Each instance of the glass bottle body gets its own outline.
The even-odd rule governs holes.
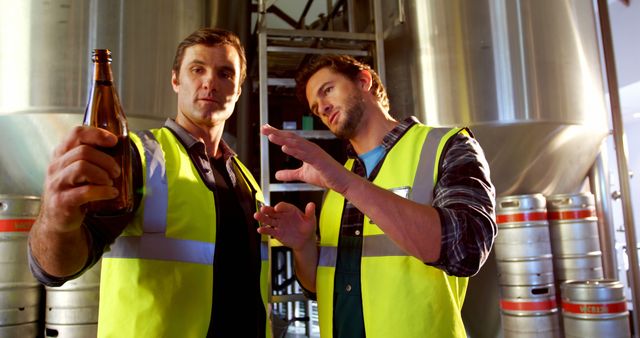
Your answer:
[[[87,213],[100,216],[107,216],[118,215],[130,212],[133,208],[133,186],[132,179],[131,146],[128,126],[113,80],[111,68],[111,54],[109,50],[101,49],[93,50],[94,79],[84,117],[83,124],[107,130],[119,137],[116,145],[112,147],[103,147],[99,149],[114,158],[121,169],[120,176],[113,178],[113,186],[120,192],[114,199],[89,202],[86,206]]]

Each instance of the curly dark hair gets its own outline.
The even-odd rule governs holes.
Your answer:
[[[246,77],[246,58],[244,49],[238,36],[234,33],[227,30],[216,28],[200,28],[187,37],[178,45],[172,68],[172,70],[179,76],[179,72],[186,48],[200,44],[208,46],[214,46],[229,45],[235,48],[240,58],[240,85],[243,83]]]
[[[308,102],[306,96],[306,86],[310,78],[318,71],[324,68],[328,68],[335,72],[342,74],[353,81],[355,81],[360,71],[365,70],[371,74],[373,81],[371,91],[378,99],[378,101],[385,109],[389,110],[389,102],[386,90],[376,72],[368,65],[350,56],[344,55],[337,55],[330,54],[319,56],[315,58],[308,64],[302,67],[298,72],[296,79],[296,94],[299,100],[308,107]]]

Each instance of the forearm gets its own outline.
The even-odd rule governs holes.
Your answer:
[[[32,256],[43,270],[48,274],[57,277],[62,277],[71,276],[77,273],[86,265],[89,255],[89,250],[88,239],[85,227],[81,226],[76,229],[66,232],[61,232],[54,230],[50,230],[39,220],[34,225],[29,235],[29,243]]]
[[[427,263],[435,262],[440,256],[441,244],[441,225],[438,213],[432,206],[422,205],[401,197],[390,191],[385,190],[358,176],[350,173],[348,188],[342,195],[372,220],[392,241],[407,253]]]
[[[293,250],[294,260],[294,267],[297,278],[304,288],[311,292],[316,292],[316,276],[318,261],[318,249],[314,242],[313,245],[309,244],[300,250]]]

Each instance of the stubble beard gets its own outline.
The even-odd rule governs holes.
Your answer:
[[[354,137],[362,119],[364,112],[364,106],[362,98],[362,95],[358,95],[352,99],[350,103],[350,107],[346,110],[345,115],[345,119],[342,125],[338,125],[334,133],[337,137],[344,140],[348,140]]]

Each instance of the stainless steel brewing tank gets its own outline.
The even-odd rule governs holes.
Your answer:
[[[594,13],[591,1],[575,0],[405,0],[383,2],[385,17],[385,51],[387,82],[392,111],[398,116],[417,115],[423,123],[438,126],[470,126],[483,148],[490,165],[491,173],[498,195],[571,193],[578,191],[607,133],[607,125],[602,78]]]
[[[591,1],[573,0],[403,0],[399,1],[382,1],[384,17],[386,80],[393,114],[398,118],[415,114],[421,121],[434,126],[469,126],[481,144],[490,165],[492,180],[499,196],[541,193],[545,195],[578,192],[607,132],[607,124],[595,16]],[[493,253],[478,275],[471,278],[463,311],[463,318],[470,337],[495,337],[501,335],[495,257]]]
[[[113,52],[113,68],[115,81],[131,130],[161,126],[164,120],[175,115],[177,103],[171,87],[171,67],[177,44],[194,30],[205,25],[206,1],[198,0],[175,1],[170,0],[104,1],[57,0],[47,1],[26,0],[15,2],[3,2],[0,11],[0,145],[0,194],[39,195],[42,190],[44,174],[54,148],[72,127],[81,123],[91,82],[91,49],[96,48],[110,48]]]

